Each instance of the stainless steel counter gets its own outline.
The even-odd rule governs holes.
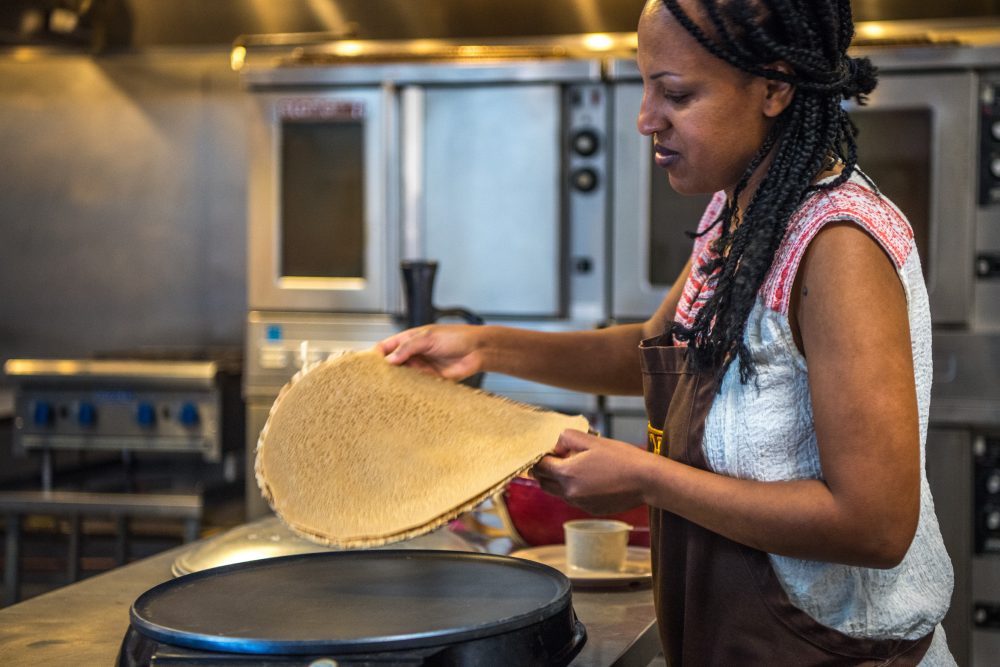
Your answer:
[[[171,566],[175,559],[194,545],[186,545],[0,610],[0,664],[8,667],[47,664],[64,664],[106,666],[114,665],[120,644],[128,625],[128,615],[131,604],[140,594],[155,585],[171,578]],[[581,653],[571,665],[575,667],[646,667],[659,651],[651,589],[645,588],[602,591],[573,591],[573,602],[577,615],[587,628],[588,640]]]

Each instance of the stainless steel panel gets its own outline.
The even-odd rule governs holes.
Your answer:
[[[972,667],[993,667],[997,662],[997,656],[1000,655],[1000,631],[992,630],[982,630],[973,632],[973,653],[971,661],[968,664]]]
[[[709,196],[688,197],[680,195],[670,188],[666,173],[653,167],[651,140],[639,134],[636,124],[642,97],[642,86],[638,83],[620,83],[613,86],[614,112],[613,204],[612,225],[613,242],[612,317],[624,320],[646,319],[656,310],[682,268],[690,251],[692,242],[683,232],[695,230]],[[655,263],[671,262],[676,265],[663,272]],[[655,273],[673,274],[670,278],[652,279]],[[660,233],[654,234],[654,225]]]
[[[426,89],[425,168],[425,257],[440,261],[436,301],[444,305],[460,305],[480,314],[554,317],[561,314],[563,262],[561,203],[561,89],[559,85],[489,86]]]
[[[934,333],[933,349],[934,355],[934,381],[932,392],[930,420],[932,424],[990,427],[1000,426],[1000,369],[997,364],[1000,354],[1000,334],[954,332],[939,330]]]
[[[643,396],[607,396],[605,399],[605,405],[608,410],[614,413],[621,413],[637,415],[645,415],[645,406]]]
[[[856,21],[890,20],[958,16],[990,15],[1000,13],[1000,4],[995,0],[952,0],[946,3],[906,0],[852,0],[851,4]]]
[[[974,19],[962,19],[860,23],[856,26],[858,36],[873,41],[884,40],[886,44],[879,46],[851,47],[850,55],[869,57],[882,74],[929,72],[995,68],[1000,59],[1000,18],[992,16]],[[606,77],[613,81],[639,79],[638,69],[634,58],[623,58],[611,53],[606,68]],[[927,44],[915,43],[921,39],[929,40]]]
[[[245,191],[246,125],[238,79],[229,68],[227,51],[104,57],[35,54],[19,50],[0,57],[0,138],[4,147],[0,176],[3,240],[0,244],[0,360],[17,356],[88,356],[99,351],[133,349],[139,346],[197,346],[239,342],[246,309]]]
[[[974,299],[975,308],[973,325],[976,330],[984,331],[1000,332],[1000,280],[993,278],[989,279],[975,280]]]
[[[978,331],[1000,332],[1000,280],[995,276],[975,279],[974,293],[974,328]],[[976,255],[1000,256],[1000,204],[980,205],[977,211]],[[994,118],[984,112],[984,126],[980,132],[991,133],[981,139],[983,155],[979,158],[984,161],[991,160],[995,152],[996,140]],[[984,75],[982,83],[984,96],[995,95],[996,88],[1000,83],[1000,73],[992,71]],[[1000,56],[993,65],[1000,65]],[[983,104],[988,109],[993,105]]]
[[[598,410],[598,397],[592,394],[571,391],[524,380],[510,376],[493,373],[486,373],[482,387],[484,391],[504,396],[513,400],[558,411],[574,414],[584,414],[591,418]]]
[[[383,315],[335,315],[320,313],[276,313],[251,311],[248,316],[246,336],[246,353],[244,361],[244,394],[250,400],[273,401],[281,387],[306,363],[322,360],[333,354],[345,351],[369,349],[379,341],[401,330],[400,324],[391,317]]]
[[[610,161],[610,90],[603,84],[568,85],[563,91],[566,126],[563,136],[564,151],[569,155],[562,175],[566,209],[568,242],[564,239],[564,245],[568,244],[568,316],[571,320],[603,322],[610,316],[610,298],[608,286],[608,269],[610,261],[608,213],[612,176]],[[593,152],[587,150],[588,142],[580,139],[585,136],[593,138]],[[587,186],[589,177],[593,179],[591,190]]]
[[[43,448],[84,450],[197,452],[207,460],[220,461],[222,453],[220,397],[216,389],[199,386],[147,389],[132,384],[126,379],[124,384],[77,386],[60,382],[57,386],[25,387],[17,394],[14,444],[16,452]],[[139,416],[142,408],[152,413],[144,423]],[[44,409],[45,419],[39,420],[39,407]],[[84,410],[90,411],[84,423]],[[182,419],[186,411],[192,412]]]
[[[115,2],[76,3],[63,6],[65,11],[77,8],[87,16],[83,22],[95,29],[81,32],[80,39],[102,37],[111,41],[113,46],[144,48],[168,45],[229,44],[239,35],[250,33],[325,32],[356,37],[393,39],[532,34],[539,35],[634,30],[644,0],[548,0],[544,4],[533,0],[497,0],[471,3],[466,0],[439,0],[415,3],[411,0],[285,0],[278,2],[262,0],[171,0],[119,0]],[[25,5],[52,8],[50,0],[16,0],[0,4],[0,30],[6,31],[5,40],[17,40]]]
[[[972,560],[971,605],[974,611],[977,605],[981,605],[995,609],[1000,605],[1000,556],[993,554],[976,556]],[[1000,654],[1000,628],[976,624],[976,614],[973,610],[971,622],[971,667],[985,667],[995,665]]]
[[[973,518],[972,467],[972,435],[968,430],[931,428],[928,433],[926,448],[926,471],[941,532],[955,572],[955,586],[950,608],[943,624],[951,651],[959,665],[969,665],[972,600],[972,583],[971,560]]]
[[[670,289],[669,285],[652,285],[648,279],[648,230],[651,223],[648,192],[652,173],[649,157],[651,146],[649,139],[639,134],[636,124],[642,97],[642,85],[629,83],[613,86],[614,112],[614,156],[613,161],[614,181],[612,225],[613,243],[612,296],[612,315],[617,318],[630,319],[641,319],[652,314]]]
[[[609,418],[610,428],[609,437],[645,448],[647,443],[648,433],[648,422],[645,415],[614,414]]]
[[[400,158],[402,166],[401,187],[401,227],[402,259],[417,260],[426,256],[423,244],[423,230],[426,229],[425,188],[426,104],[423,86],[408,86],[400,90],[401,118],[401,153]]]
[[[255,464],[256,446],[261,432],[267,420],[273,400],[252,400],[247,402],[246,419],[245,491],[245,517],[248,522],[271,514],[271,510],[261,493],[256,480]]]
[[[590,60],[517,61],[502,63],[493,62],[469,64],[465,63],[402,63],[373,65],[297,67],[276,68],[271,66],[259,68],[248,67],[241,71],[241,79],[247,87],[265,89],[274,87],[335,85],[340,86],[378,85],[384,82],[391,82],[396,85],[441,84],[487,84],[496,82],[541,83],[556,81],[598,81],[601,76],[601,61],[595,58]]]
[[[337,315],[314,313],[276,313],[255,311],[249,313],[247,325],[247,352],[245,358],[244,393],[249,401],[271,403],[283,385],[302,367],[305,361],[314,362],[343,351],[369,349],[380,340],[402,329],[402,323],[387,316],[369,315]],[[565,390],[488,372],[483,388],[524,402],[577,413],[596,411],[598,398],[594,395]],[[505,320],[503,324],[543,331],[572,331],[596,327],[596,322],[576,321],[531,321]],[[255,441],[256,436],[247,436]]]
[[[398,225],[390,224],[389,215],[395,211],[395,202],[389,198],[397,193],[392,185],[395,161],[390,159],[395,141],[395,101],[391,89],[361,88],[319,92],[294,91],[256,95],[252,107],[252,158],[250,168],[249,247],[249,304],[251,308],[269,309],[385,312],[397,302],[397,284],[389,271],[398,264]],[[338,104],[359,105],[364,109],[364,141],[363,156],[364,182],[364,276],[357,278],[287,278],[281,276],[280,260],[281,254],[281,124],[283,111],[292,105],[317,106]]]
[[[54,359],[11,359],[4,363],[4,374],[15,379],[21,386],[44,384],[56,380],[63,387],[107,382],[126,381],[133,386],[167,387],[174,385],[189,387],[211,388],[219,370],[215,362],[149,362],[141,361]]]

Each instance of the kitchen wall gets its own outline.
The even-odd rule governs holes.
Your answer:
[[[245,307],[245,100],[228,62],[228,48],[202,51],[171,51],[105,56],[12,49],[0,56],[0,360],[17,356],[74,356],[145,346],[241,345]]]

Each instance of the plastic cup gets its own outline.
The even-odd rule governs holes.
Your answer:
[[[620,571],[626,560],[628,543],[631,526],[623,521],[596,519],[569,520],[563,524],[566,547],[566,556],[568,567],[596,571]]]

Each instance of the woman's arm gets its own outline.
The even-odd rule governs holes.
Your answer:
[[[915,532],[919,514],[920,464],[919,428],[906,299],[893,265],[872,238],[854,225],[839,224],[826,227],[813,241],[801,265],[797,280],[800,295],[793,314],[808,364],[815,425],[824,479],[772,483],[737,479],[697,469],[618,443],[571,431],[564,433],[554,456],[545,458],[534,470],[543,487],[591,510],[612,511],[643,501],[675,513],[738,542],[766,551],[794,557],[873,567],[894,567],[904,557]]]
[[[552,333],[497,326],[435,325],[404,331],[381,342],[378,346],[389,362],[414,366],[451,379],[460,379],[481,371],[503,373],[542,383],[590,393],[625,395],[641,394],[642,387],[637,348],[642,339],[662,332],[673,316],[689,271],[686,267],[654,315],[644,323],[613,326],[596,330]]]

